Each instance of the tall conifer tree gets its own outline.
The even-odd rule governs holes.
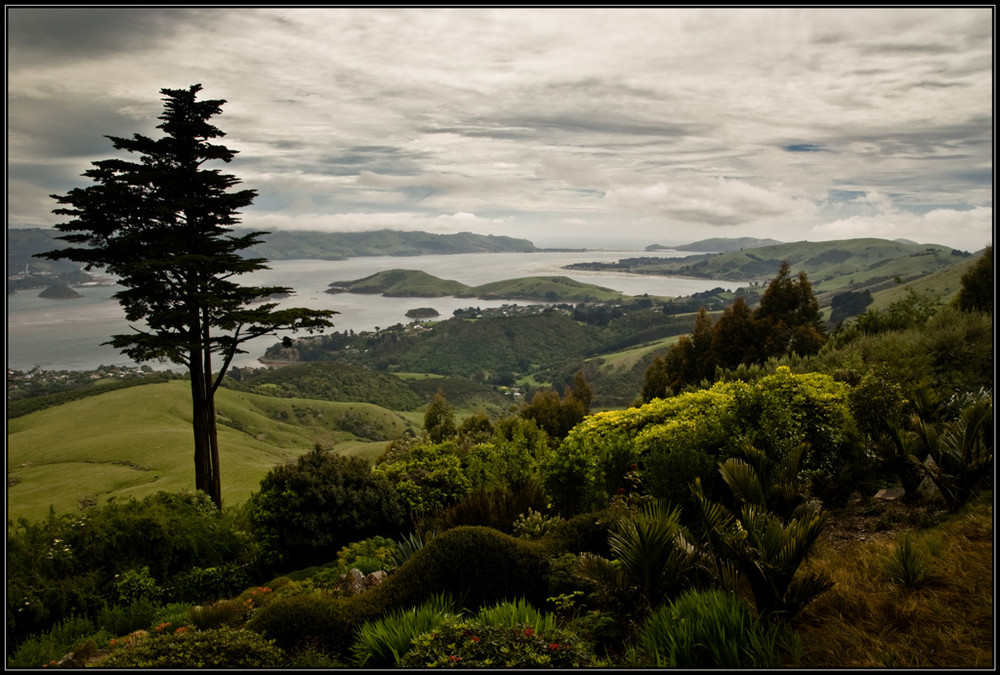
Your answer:
[[[263,258],[242,258],[240,252],[259,243],[264,231],[235,236],[231,228],[239,222],[237,211],[251,204],[257,192],[249,189],[233,191],[240,179],[203,166],[210,161],[230,162],[237,152],[210,141],[225,135],[208,120],[220,113],[224,100],[196,100],[201,84],[184,89],[161,89],[166,104],[158,127],[166,134],[157,140],[136,134],[130,139],[108,136],[116,150],[138,156],[138,161],[116,158],[93,162],[94,167],[83,174],[95,184],[53,196],[62,206],[53,212],[72,219],[55,227],[72,247],[38,254],[51,260],[65,259],[84,264],[85,269],[101,268],[116,276],[124,289],[116,293],[133,333],[113,335],[108,343],[136,361],[164,360],[186,367],[191,377],[196,488],[205,492],[221,507],[221,484],[214,395],[240,346],[249,340],[281,330],[313,332],[331,326],[332,311],[297,308],[277,310],[277,303],[260,301],[292,289],[281,287],[241,286],[233,280],[240,275],[267,268]],[[222,363],[212,362],[216,354]]]

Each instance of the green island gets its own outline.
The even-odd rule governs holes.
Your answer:
[[[418,270],[394,269],[376,273],[358,280],[332,282],[327,289],[327,293],[342,293],[378,294],[391,297],[435,297],[452,296],[462,298],[526,300],[534,300],[556,302],[590,302],[615,300],[621,298],[622,294],[611,289],[576,281],[564,276],[547,276],[518,278],[489,283],[473,287],[451,280],[442,279]]]

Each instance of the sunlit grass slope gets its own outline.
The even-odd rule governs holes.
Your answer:
[[[82,502],[104,503],[108,498],[142,497],[160,490],[179,491],[195,487],[189,385],[183,380],[110,392],[26,415],[8,422],[8,518],[26,517],[31,520],[46,516],[51,506],[58,514],[78,509]],[[269,397],[220,389],[217,396],[223,504],[244,502],[272,467],[319,445],[372,460],[388,442],[413,424],[394,412],[370,404]]]

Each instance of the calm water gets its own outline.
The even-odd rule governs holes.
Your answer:
[[[334,330],[363,331],[408,322],[405,311],[419,307],[433,307],[445,319],[456,309],[472,306],[497,307],[512,301],[488,301],[466,298],[388,298],[372,295],[324,293],[330,282],[359,279],[381,271],[397,268],[422,270],[432,275],[473,286],[521,276],[560,275],[634,295],[681,296],[718,287],[734,289],[742,284],[733,282],[560,269],[563,265],[586,261],[613,262],[623,258],[651,255],[643,251],[595,251],[570,253],[491,253],[401,257],[366,257],[337,261],[301,260],[270,262],[270,268],[244,278],[247,284],[290,286],[295,294],[279,302],[281,306],[336,310]],[[8,295],[7,368],[26,370],[38,366],[48,370],[88,370],[103,365],[136,365],[129,359],[102,343],[113,334],[130,331],[122,310],[112,296],[120,286],[77,288],[85,297],[71,300],[49,300],[38,297],[39,288]],[[244,345],[248,353],[237,357],[233,365],[256,366],[265,349],[280,339],[266,335]],[[655,255],[677,258],[688,254],[663,250]],[[181,370],[178,365],[150,363],[151,367]]]

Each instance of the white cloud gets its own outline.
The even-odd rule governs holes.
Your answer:
[[[812,206],[778,191],[765,189],[743,181],[718,178],[713,180],[670,183],[658,183],[643,187],[620,187],[609,190],[605,198],[613,206],[629,210],[657,213],[676,221],[723,226],[746,224],[768,218],[782,217],[812,210]]]
[[[991,207],[977,207],[968,210],[948,209],[936,209],[924,214],[917,214],[888,210],[877,215],[855,216],[832,221],[813,227],[810,232],[819,240],[872,237],[890,239],[904,238],[921,243],[944,243],[962,250],[975,251],[991,243],[993,238],[993,212]],[[946,237],[941,236],[944,231],[948,233]]]

